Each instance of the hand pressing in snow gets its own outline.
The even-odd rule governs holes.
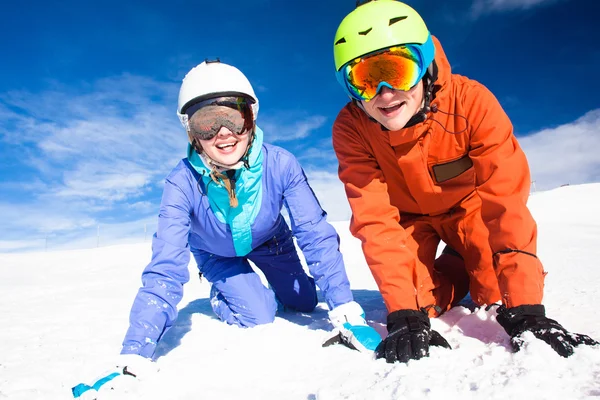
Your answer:
[[[369,326],[366,321],[364,311],[360,305],[355,301],[351,301],[335,308],[328,313],[331,323],[337,329],[337,334],[330,339],[323,343],[323,347],[338,343],[342,344],[350,348],[363,352],[372,353],[381,342],[381,338],[375,329]]]
[[[140,381],[151,379],[153,375],[159,371],[158,365],[149,359],[135,354],[127,354],[125,355],[120,355],[115,366],[101,375],[89,384],[81,383],[72,388],[73,397],[80,400],[101,400],[105,394],[111,393],[131,393],[135,391]]]
[[[508,308],[502,305],[497,310],[497,321],[505,330],[511,338],[511,344],[515,352],[519,351],[523,343],[522,334],[527,331],[532,332],[536,338],[542,340],[551,346],[557,353],[563,357],[568,357],[574,353],[574,347],[581,345],[598,345],[599,343],[586,335],[570,333],[561,325],[557,321],[550,319],[545,316],[545,306],[541,305],[523,305],[516,307]]]
[[[429,356],[429,346],[437,346],[451,349],[449,343],[436,331],[431,329],[429,317],[426,312],[415,310],[398,310],[389,314],[387,318],[388,335],[380,345],[376,348],[376,358],[385,358],[388,363],[393,363],[397,361],[405,363],[412,359],[417,360]]]

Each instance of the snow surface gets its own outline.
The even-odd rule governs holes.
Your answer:
[[[198,281],[194,262],[189,267],[192,279],[186,286],[178,320],[159,345],[157,362],[161,370],[152,380],[139,383],[136,395],[101,398],[186,399],[298,399],[310,400],[355,399],[579,399],[600,397],[600,348],[581,347],[568,359],[561,358],[547,345],[530,337],[525,348],[519,353],[511,353],[507,336],[495,320],[495,312],[480,310],[472,314],[464,308],[455,308],[432,322],[433,327],[449,340],[454,350],[432,348],[430,358],[392,365],[341,346],[322,348],[321,343],[331,335],[324,302],[313,314],[283,313],[271,324],[249,329],[228,326],[215,318],[208,303],[209,283]],[[0,302],[2,313],[0,332],[0,399],[69,399],[71,387],[80,382],[89,383],[113,364],[128,324],[129,309],[140,284],[140,273],[151,257],[150,245],[146,243],[73,251],[21,254],[0,254]],[[547,271],[545,303],[548,314],[570,330],[600,339],[600,320],[597,313],[600,284],[600,183],[569,187],[533,194],[529,204],[539,224],[539,254]],[[348,222],[334,224],[341,237],[341,245],[356,300],[363,305],[369,321],[381,335],[385,334],[385,308],[362,255],[360,243],[348,233]]]

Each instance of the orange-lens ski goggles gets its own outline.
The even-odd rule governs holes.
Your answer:
[[[412,45],[393,47],[355,59],[342,68],[343,77],[352,97],[358,100],[370,101],[378,94],[383,86],[393,89],[407,91],[417,84],[423,73],[422,59],[419,51]]]
[[[239,135],[243,134],[251,130],[253,126],[253,118],[251,105],[245,98],[239,97],[220,97],[206,100],[189,107],[186,113],[191,116],[189,120],[189,127],[191,135],[201,140],[210,140],[216,136],[222,127],[224,127],[234,134]]]

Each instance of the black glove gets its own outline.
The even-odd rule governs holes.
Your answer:
[[[437,332],[431,329],[429,318],[426,312],[414,310],[399,310],[388,314],[387,321],[388,335],[377,347],[375,351],[377,358],[385,358],[388,363],[393,363],[397,361],[405,363],[412,359],[420,359],[429,355],[429,346],[439,346],[451,349],[449,343]]]
[[[508,308],[502,305],[497,310],[497,321],[511,337],[511,344],[515,352],[520,350],[523,343],[522,334],[527,331],[532,332],[536,338],[542,340],[548,344],[560,355],[564,357],[568,357],[573,354],[574,348],[581,344],[590,345],[596,345],[600,344],[587,335],[575,334],[569,332],[555,320],[550,319],[545,316],[545,307],[542,305],[523,305],[516,307]]]

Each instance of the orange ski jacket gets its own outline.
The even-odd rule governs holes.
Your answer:
[[[410,266],[416,256],[404,245],[406,234],[400,223],[403,214],[437,216],[451,213],[453,209],[474,203],[465,201],[475,193],[480,197],[481,216],[489,234],[482,245],[492,247],[495,275],[491,277],[497,293],[499,287],[503,303],[509,307],[525,304],[538,304],[542,301],[545,272],[536,255],[537,226],[526,205],[530,186],[530,175],[527,160],[514,135],[511,122],[493,94],[482,84],[451,72],[451,67],[438,40],[434,38],[438,75],[431,104],[434,111],[428,112],[426,121],[397,131],[388,131],[351,101],[340,112],[333,126],[333,144],[339,163],[339,176],[344,185],[353,214],[350,227],[352,234],[361,240],[366,260],[379,287],[389,312],[401,309],[417,309],[416,289]],[[499,299],[487,299],[480,293],[471,293],[473,298],[493,302]]]

